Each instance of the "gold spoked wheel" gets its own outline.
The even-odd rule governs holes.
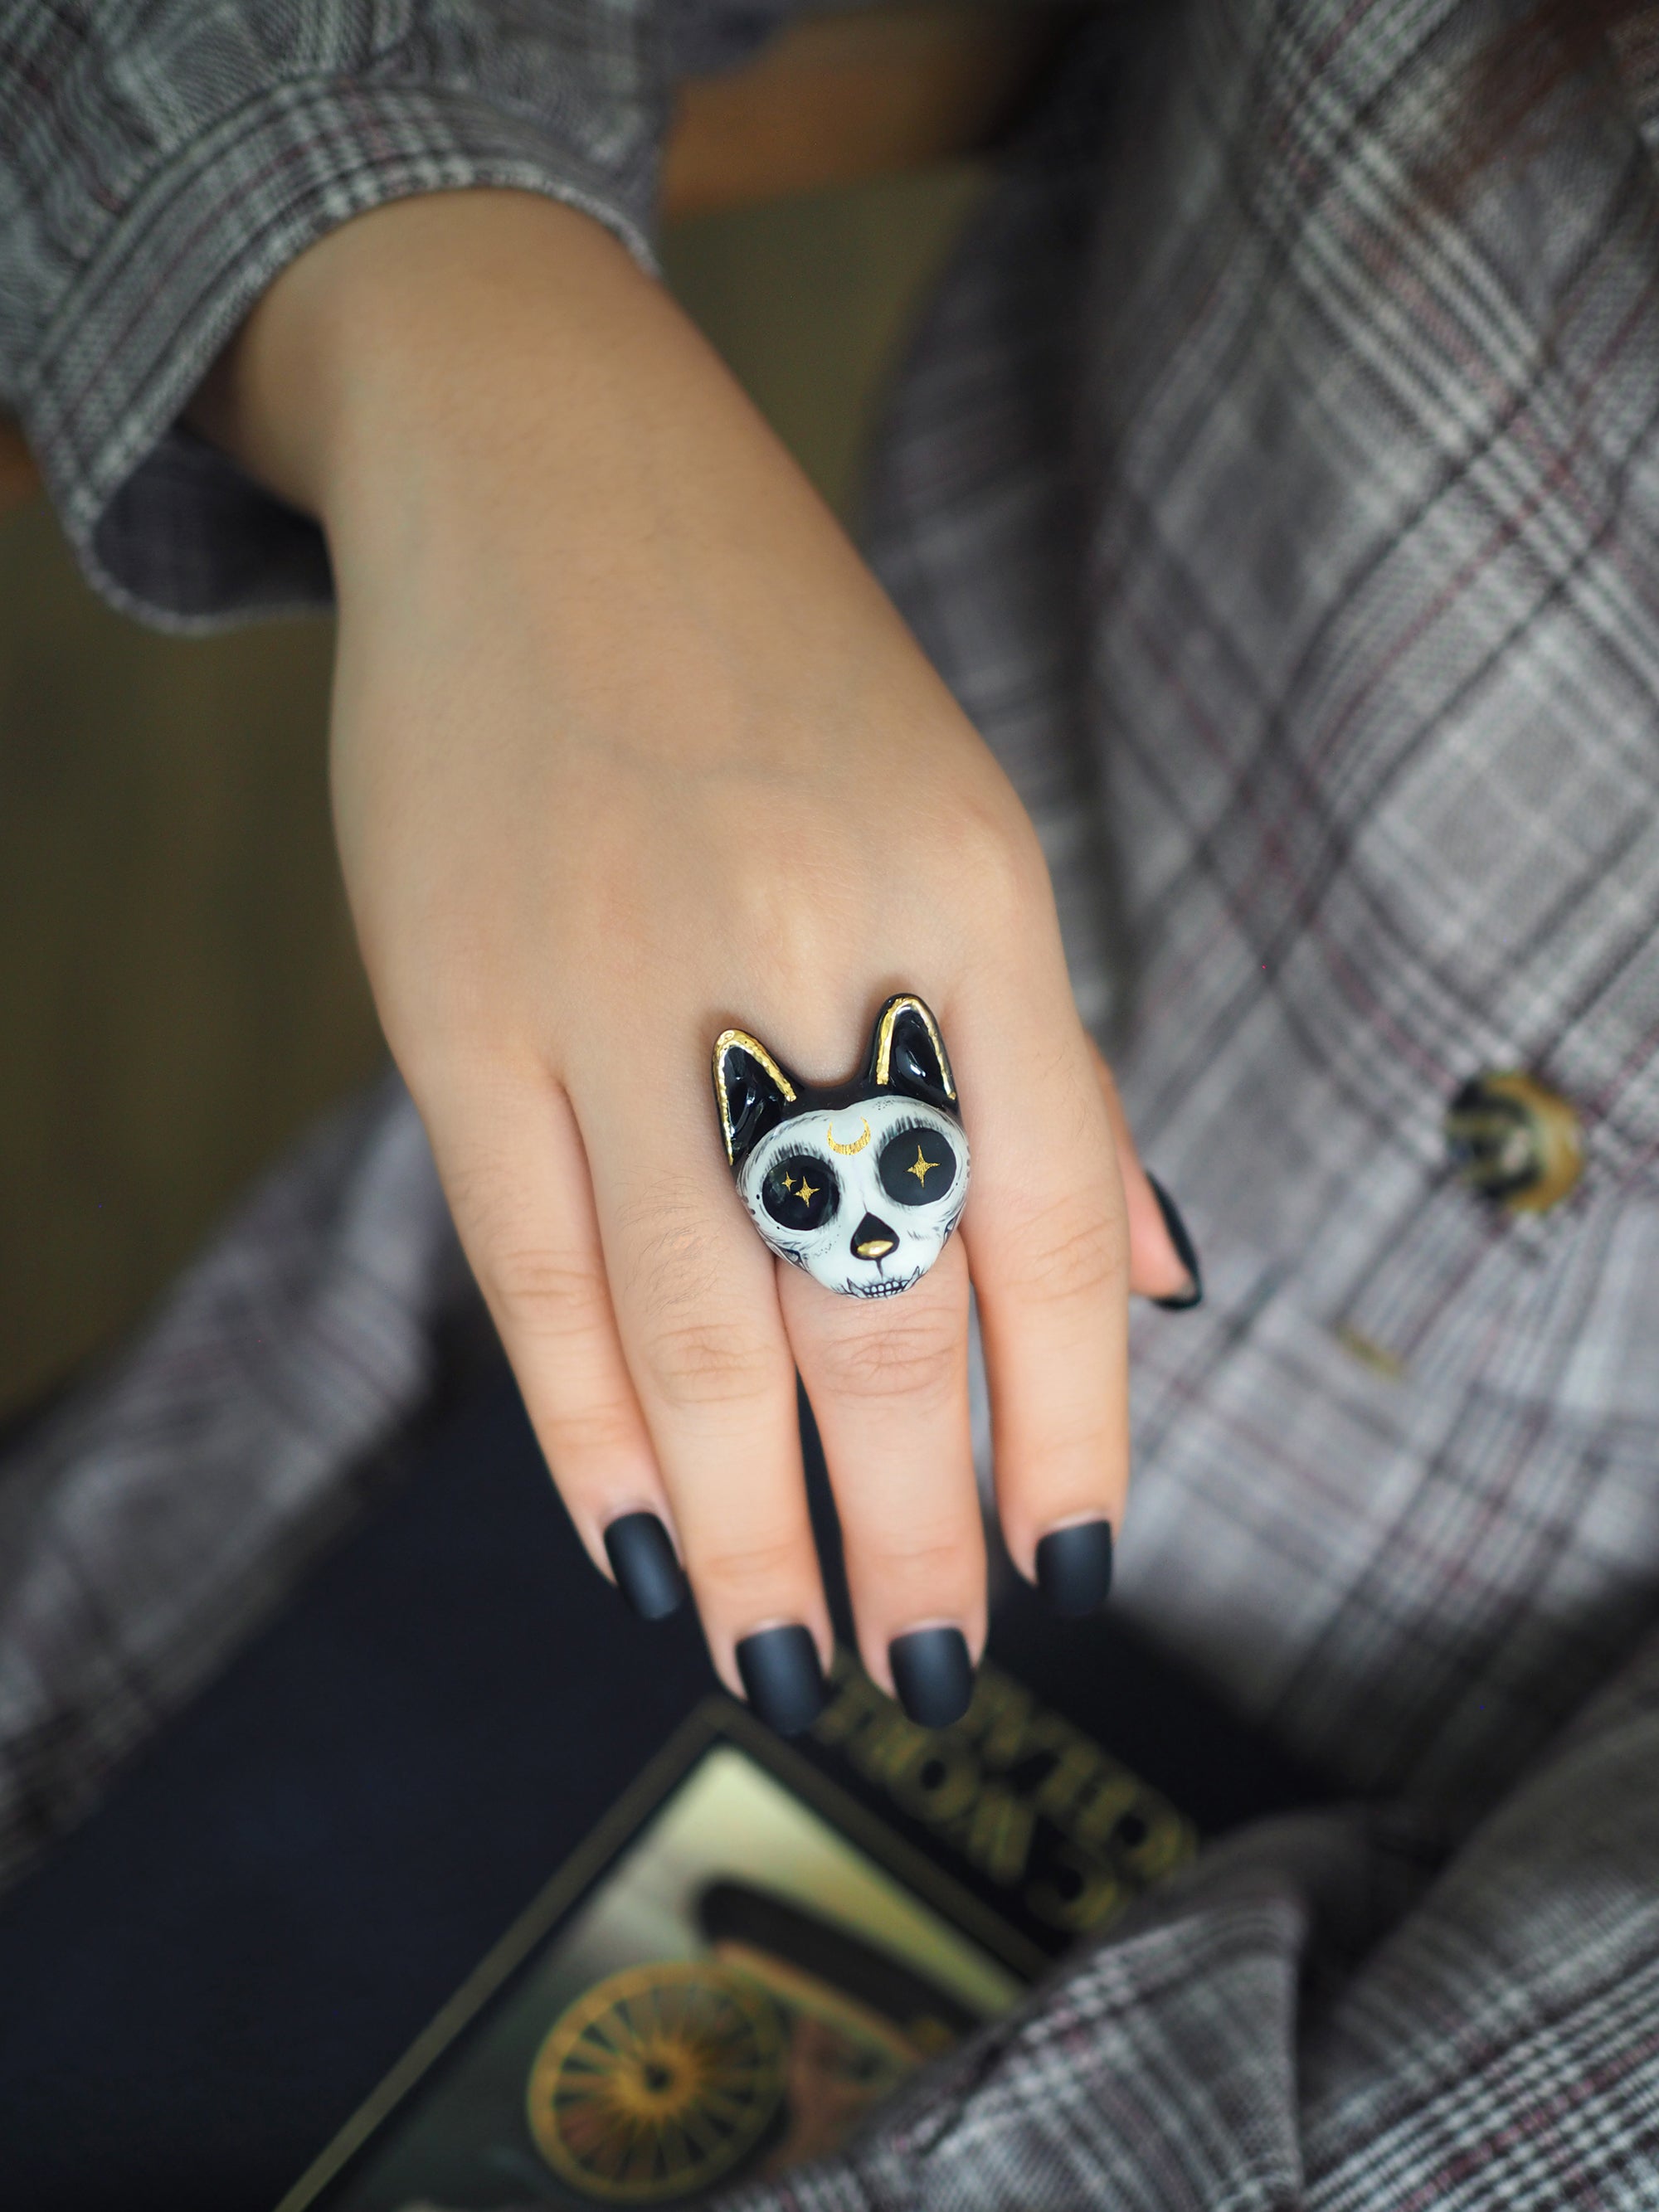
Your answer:
[[[537,2148],[556,2173],[585,2195],[642,2204],[699,2191],[730,2169],[759,2142],[783,2100],[787,2040],[780,2009],[759,1984],[711,1965],[666,1962],[625,1970],[593,1986],[561,2016],[544,2042],[531,2069],[526,2114]]]

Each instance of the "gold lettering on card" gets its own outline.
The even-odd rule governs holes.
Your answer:
[[[856,1759],[861,1753],[865,1771],[892,1792],[897,1781],[924,1755],[933,1738],[891,1706],[860,1738],[853,1753]]]
[[[1134,1893],[1127,1893],[1110,1867],[1103,1860],[1068,1841],[1060,1843],[1053,1855],[1055,1869],[1063,1881],[1045,1875],[1030,1884],[1023,1895],[1029,1910],[1048,1925],[1074,1932],[1101,1928],[1124,1909]]]
[[[818,1742],[832,1747],[843,1745],[878,1717],[889,1703],[869,1679],[838,1652],[831,1679],[836,1693],[813,1725],[811,1733]]]
[[[1108,1844],[1124,1814],[1130,1812],[1142,1795],[1142,1784],[1126,1771],[1103,1771],[1075,1805],[1070,1824],[1071,1833],[1087,1848],[1098,1849]]]
[[[986,1878],[1006,1888],[1025,1882],[1022,1902],[1035,1917],[1070,1933],[1101,1927],[1146,1887],[1192,1858],[1197,1835],[1184,1816],[1061,1716],[1040,1706],[1028,1691],[988,1663],[981,1668],[969,1713],[951,1730],[927,1731],[908,1720],[846,1653],[838,1652],[832,1673],[833,1697],[811,1732],[908,1815],[930,1828]]]
[[[1086,1787],[1103,1769],[1104,1762],[1097,1748],[1079,1735],[1060,1750],[1060,1755],[1036,1792],[1036,1807],[1063,1827],[1069,1825],[1068,1817]]]
[[[993,1881],[1007,1887],[1018,1881],[1026,1870],[1035,1832],[1036,1815],[1030,1803],[1000,1784],[988,1784],[970,1808],[945,1832],[970,1863]]]
[[[919,1745],[907,1747],[888,1770],[888,1782],[896,1802],[914,1816],[939,1825],[947,1823],[980,1796],[982,1778],[979,1760],[969,1747],[926,1735]]]
[[[1004,1771],[1016,1765],[1034,1747],[1029,1741],[1034,1704],[1030,1693],[1005,1676],[982,1668],[969,1712],[960,1725],[962,1732],[977,1741],[983,1761],[991,1771]]]
[[[1196,1833],[1191,1823],[1172,1808],[1165,1808],[1148,1820],[1145,1838],[1133,1845],[1119,1845],[1118,1857],[1139,1885],[1148,1886],[1177,1869],[1194,1856],[1197,1845]]]

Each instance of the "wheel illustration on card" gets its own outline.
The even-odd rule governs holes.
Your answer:
[[[624,1970],[595,1984],[564,2012],[543,2042],[530,2072],[526,2114],[536,2148],[560,2179],[586,2196],[620,2203],[650,2203],[701,2191],[731,2170],[761,2142],[785,2100],[787,2039],[781,2011],[759,1984],[708,1963],[664,1962]]]

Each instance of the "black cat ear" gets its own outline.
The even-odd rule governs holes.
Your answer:
[[[889,1000],[878,1018],[872,1043],[870,1078],[878,1088],[897,1087],[919,1094],[954,1114],[957,1111],[956,1086],[937,1021],[923,1001],[914,995],[901,995]]]
[[[727,1030],[717,1039],[713,1054],[713,1080],[729,1164],[736,1169],[758,1139],[781,1117],[786,1107],[796,1102],[796,1085],[764,1047],[756,1038],[738,1030]]]

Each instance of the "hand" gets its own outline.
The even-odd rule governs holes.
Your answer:
[[[597,1565],[618,1516],[651,1512],[673,1532],[720,1674],[787,1723],[811,1701],[783,1662],[831,1644],[805,1502],[793,1398],[797,1365],[817,1413],[839,1505],[864,1662],[889,1687],[892,1644],[928,1626],[961,1631],[910,1703],[936,1718],[984,1636],[984,1554],[969,1448],[966,1359],[969,1276],[976,1286],[994,1408],[999,1510],[1013,1559],[1026,1575],[1050,1530],[1121,1513],[1127,1480],[1126,1296],[1179,1292],[1187,1279],[1070,994],[1048,883],[1032,830],[1003,775],[832,520],[698,336],[608,234],[586,217],[528,196],[476,192],[401,203],[337,230],[279,278],[203,397],[195,418],[327,528],[340,596],[332,769],[340,853],[386,1034],[424,1117],[458,1226],[572,1518]],[[732,1191],[709,1092],[711,1042],[729,1024],[753,1030],[810,1081],[842,1078],[861,1054],[877,1006],[896,990],[919,991],[938,1015],[954,1063],[975,1167],[962,1234],[904,1297],[868,1303],[836,1297],[773,1261]]]

